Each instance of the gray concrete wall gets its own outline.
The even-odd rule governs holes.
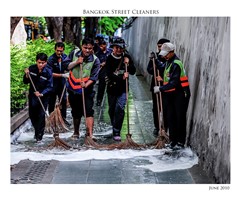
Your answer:
[[[187,141],[198,154],[200,163],[210,176],[215,178],[216,183],[230,183],[230,18],[228,17],[138,17],[134,22],[131,28],[124,30],[123,37],[129,45],[128,49],[133,58],[138,69],[137,72],[143,75],[149,83],[151,78],[147,72],[147,66],[149,59],[149,55],[151,51],[156,51],[156,42],[162,37],[170,39],[176,46],[176,54],[183,60],[189,79],[192,96],[190,100],[187,116],[187,125],[188,135]]]

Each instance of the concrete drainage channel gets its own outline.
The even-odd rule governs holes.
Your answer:
[[[18,165],[13,165],[11,168],[11,184],[43,184],[47,184],[51,183],[55,169],[59,162],[55,160],[45,161],[37,161],[23,160],[18,163]]]
[[[26,107],[17,114],[12,117],[11,118],[11,133],[12,135],[14,131],[18,128],[29,118],[28,111],[28,106]]]

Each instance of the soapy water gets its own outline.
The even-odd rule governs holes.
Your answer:
[[[135,167],[140,167],[148,169],[155,172],[162,172],[171,170],[182,169],[186,169],[190,168],[198,163],[198,158],[196,154],[189,147],[176,150],[168,149],[170,148],[156,149],[145,149],[141,150],[127,149],[117,150],[119,149],[111,150],[102,150],[83,148],[73,149],[67,150],[55,148],[51,149],[38,150],[35,143],[34,136],[34,131],[31,125],[30,120],[28,120],[18,129],[14,133],[11,137],[11,165],[17,164],[22,160],[27,159],[35,161],[47,160],[70,161],[81,161],[95,159],[99,160],[118,159],[128,159],[132,158],[141,160],[142,159],[147,160],[147,162],[140,163]],[[107,125],[104,131],[94,133],[95,136],[100,139],[107,138],[111,135],[111,130]],[[52,134],[45,134],[43,137],[43,144],[54,140]],[[67,132],[65,133],[60,133],[60,138],[65,139],[70,138],[73,132]],[[84,139],[84,131],[82,131],[80,126],[80,137]],[[79,147],[83,146],[79,143]],[[35,148],[28,148],[33,147]]]

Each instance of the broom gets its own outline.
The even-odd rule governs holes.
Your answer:
[[[161,112],[163,111],[162,105],[162,101],[161,92],[158,93],[160,94],[156,94],[157,105],[158,119],[159,130],[157,140],[150,144],[150,146],[154,146],[156,149],[160,149],[165,147],[165,142],[166,144],[169,140],[169,138],[165,131],[162,127],[161,125],[161,121],[160,112]],[[160,82],[156,80],[156,67],[155,60],[153,57],[153,66],[154,76],[154,80],[155,86],[160,86]],[[159,76],[159,72],[157,69],[158,73],[157,75]],[[161,105],[161,111],[160,111],[160,107]],[[160,102],[160,105],[159,104]]]
[[[62,133],[66,131],[70,131],[69,130],[66,125],[62,117],[60,107],[63,96],[64,93],[66,88],[66,84],[65,84],[62,92],[61,97],[58,103],[56,103],[54,111],[50,113],[49,119],[52,123],[56,129],[55,131],[60,132],[58,133]],[[50,124],[48,123],[46,127],[46,129],[49,133],[51,127],[49,127]]]
[[[141,148],[146,147],[146,146],[142,144],[138,144],[132,140],[130,132],[129,117],[129,111],[128,94],[128,78],[126,78],[126,97],[127,115],[127,129],[126,140],[123,142],[106,145],[97,144],[93,139],[88,136],[85,139],[85,145],[91,146],[96,148],[99,149],[105,149],[109,150],[118,149],[124,149],[133,148],[137,149]],[[125,63],[125,72],[127,72],[127,63]]]
[[[120,145],[121,148],[131,148],[131,147],[135,148],[139,148],[144,146],[145,145],[138,144],[132,140],[131,136],[133,135],[131,134],[130,133],[129,113],[129,97],[128,84],[129,86],[128,80],[128,76],[126,79],[126,100],[127,116],[127,131],[126,138],[125,142],[124,142],[121,144]],[[127,65],[128,67],[128,63],[125,63],[125,72],[128,72]]]
[[[86,132],[84,144],[89,145],[89,143],[92,143],[97,149],[98,144],[97,146],[97,143],[94,142],[93,138],[89,137],[91,136],[87,134],[89,133],[87,123],[86,117],[87,119],[86,115],[85,100],[84,87],[82,87],[82,96],[83,110],[85,121]],[[81,63],[80,66],[80,79],[83,80],[83,67]]]
[[[61,96],[60,100],[59,101],[55,106],[54,111],[50,113],[49,119],[52,123],[56,129],[57,132],[61,133],[67,131],[69,131],[69,129],[67,128],[65,123],[63,119],[61,114],[60,107],[64,93],[66,89],[66,83],[65,83]],[[60,63],[59,61],[60,68],[61,70],[61,64],[62,56],[60,56]],[[46,126],[46,130],[49,131],[50,126]],[[48,123],[47,125],[49,125]]]
[[[39,96],[38,99],[44,111],[46,116],[47,116],[46,121],[46,126],[50,127],[49,129],[51,133],[52,133],[55,140],[52,144],[49,145],[49,147],[60,147],[58,146],[65,148],[65,149],[69,149],[72,147],[59,138],[59,131],[58,133],[56,127],[56,123],[53,117],[53,120],[49,119],[50,116],[49,115],[46,111],[44,107],[40,98]],[[32,72],[29,72],[28,75],[32,85],[33,85],[34,91],[37,92],[36,88],[33,82],[30,74]]]
[[[126,98],[127,116],[127,129],[126,140],[123,142],[107,145],[100,145],[94,142],[95,141],[88,140],[86,144],[89,145],[90,145],[96,148],[109,149],[107,150],[118,149],[124,149],[133,148],[137,149],[145,147],[145,145],[139,144],[138,144],[132,140],[130,132],[129,117],[129,105],[128,98],[129,94],[128,89],[128,76],[126,79]],[[127,63],[125,63],[125,72],[127,72]]]

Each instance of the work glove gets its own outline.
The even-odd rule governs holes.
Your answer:
[[[153,52],[151,52],[150,55],[150,59],[155,59],[156,58],[156,54]]]
[[[154,93],[156,93],[160,92],[160,87],[158,86],[154,86]]]
[[[69,73],[66,73],[62,74],[62,77],[68,79],[69,77]]]

